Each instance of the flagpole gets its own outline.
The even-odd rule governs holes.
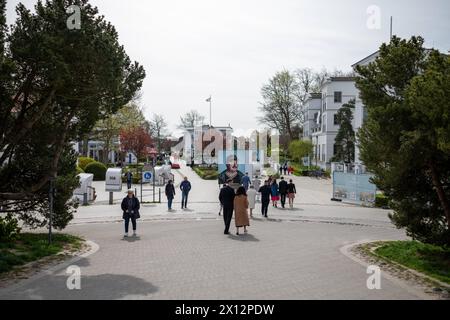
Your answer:
[[[212,98],[211,94],[209,99],[210,107],[210,129],[212,126]]]

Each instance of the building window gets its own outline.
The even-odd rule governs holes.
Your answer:
[[[342,103],[342,92],[338,91],[336,92],[334,92],[334,102],[337,103]]]
[[[334,114],[334,125],[339,125],[338,116],[338,114]]]
[[[363,111],[363,123],[365,123],[368,118],[368,114],[367,109],[366,107],[362,107]]]

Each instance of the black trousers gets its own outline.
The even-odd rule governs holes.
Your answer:
[[[230,226],[233,214],[234,207],[230,207],[224,206],[223,209],[223,216],[225,227],[224,233],[228,233],[229,231]]]
[[[130,218],[131,218],[133,229],[133,231],[136,231],[136,218],[134,217],[128,217],[126,218],[125,219],[125,233],[128,233],[129,228],[129,224]]]
[[[284,193],[283,195],[283,193],[279,196],[281,196],[281,202],[283,209],[285,206],[286,202],[286,198],[287,194]]]
[[[262,202],[261,211],[263,216],[267,217],[268,213],[268,209],[270,202],[270,200],[262,200]]]

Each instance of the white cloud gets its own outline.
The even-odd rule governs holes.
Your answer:
[[[208,117],[209,105],[204,101],[209,95],[213,94],[213,123],[220,126],[230,124],[240,132],[259,126],[256,121],[261,86],[277,71],[285,68],[292,69],[300,67],[349,69],[350,65],[376,50],[382,42],[389,39],[389,16],[394,15],[395,33],[405,38],[415,34],[424,36],[429,45],[447,51],[450,46],[448,35],[450,28],[448,17],[450,6],[449,0],[400,0],[396,1],[384,0],[315,0],[226,0],[171,0],[167,1],[121,0],[91,0],[104,16],[116,26],[121,40],[130,56],[145,66],[148,76],[144,85],[142,99],[149,117],[151,112],[164,114],[174,130],[179,120],[180,115],[192,109],[196,109]],[[367,17],[366,8],[373,4],[380,6],[382,15],[382,30],[369,30],[366,25]],[[10,0],[8,4],[10,23],[13,16],[12,7],[19,2]],[[28,0],[24,2],[28,7],[36,2]]]

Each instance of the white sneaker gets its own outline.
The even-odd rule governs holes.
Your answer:
[[[125,233],[124,238],[127,238],[128,237],[128,233]]]
[[[133,237],[137,237],[137,233],[134,231],[133,233]]]

